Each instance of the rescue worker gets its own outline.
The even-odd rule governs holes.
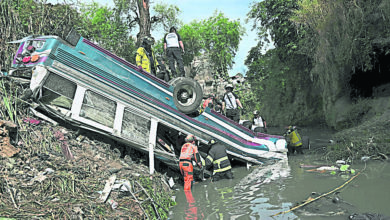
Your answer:
[[[170,79],[169,72],[166,68],[165,63],[166,62],[162,59],[157,59],[159,65],[158,66],[158,71],[156,76],[160,79],[165,81],[168,82],[169,82]]]
[[[154,43],[154,39],[150,37],[146,36],[143,39],[141,46],[137,49],[136,59],[136,63],[139,68],[144,70],[154,75],[156,75],[157,71],[158,62],[153,52],[151,47]]]
[[[206,109],[204,108],[209,107],[211,109],[215,108],[214,107],[214,98],[215,98],[214,94],[210,94],[207,99],[203,102],[203,109]]]
[[[222,101],[220,100],[218,95],[216,95],[214,99],[215,104],[214,107],[214,111],[219,112],[217,113],[222,113]]]
[[[243,109],[242,105],[238,97],[233,91],[233,85],[231,84],[227,84],[225,87],[226,92],[223,97],[222,107],[222,111],[225,111],[226,108],[225,116],[238,123],[240,118],[240,115],[238,107],[239,107],[242,109]]]
[[[171,27],[170,29],[170,33],[166,34],[164,38],[164,51],[168,59],[169,65],[170,70],[173,76],[173,77],[177,77],[177,75],[175,65],[175,60],[178,64],[179,68],[181,77],[185,77],[185,73],[182,55],[182,52],[184,55],[184,46],[182,40],[180,36],[176,31],[176,27]]]
[[[289,126],[285,134],[284,135],[288,144],[287,146],[288,150],[288,155],[291,155],[295,153],[295,151],[299,154],[303,154],[302,146],[303,144],[301,137],[298,132],[295,126]]]
[[[221,143],[220,143],[213,139],[211,139],[208,144],[211,147],[205,161],[206,165],[206,168],[210,167],[212,164],[213,168],[213,174],[212,179],[213,181],[217,181],[224,178],[229,179],[234,179],[233,175],[231,171],[232,168],[226,151],[226,147]]]
[[[184,190],[191,190],[192,186],[192,183],[194,179],[193,176],[193,166],[192,161],[195,161],[198,166],[202,169],[202,163],[201,158],[196,145],[195,144],[195,136],[191,134],[189,134],[185,139],[186,143],[182,146],[180,155],[179,160],[179,165],[182,176],[183,174],[184,180]]]
[[[267,127],[265,119],[259,115],[259,111],[257,110],[256,109],[253,113],[254,116],[253,117],[251,123],[252,121],[252,131],[253,129],[256,133],[257,132],[267,132]],[[259,128],[258,129],[258,130],[257,129],[256,128]]]

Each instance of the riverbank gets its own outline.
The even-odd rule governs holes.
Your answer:
[[[18,150],[11,154],[2,154],[0,161],[0,216],[15,219],[25,218],[74,219],[107,219],[122,218],[142,219],[146,217],[167,219],[168,208],[176,203],[171,198],[172,193],[168,184],[168,177],[159,173],[149,174],[149,168],[140,161],[134,161],[129,157],[120,158],[120,153],[109,144],[92,139],[60,126],[53,126],[44,121],[25,117],[18,117],[19,126],[17,127],[19,139],[13,148]],[[6,148],[3,144],[0,152],[6,152]],[[8,130],[7,126],[1,126],[3,131]],[[6,139],[3,132],[2,140]],[[10,128],[11,136],[13,131]]]
[[[97,136],[88,136],[79,130],[63,127],[50,120],[42,120],[31,113],[33,104],[19,100],[24,86],[1,78],[0,90],[2,98],[0,108],[1,117],[0,124],[0,218],[21,219],[32,219],[36,218],[53,219],[115,219],[119,218],[142,219],[146,218],[157,219],[166,219],[168,215],[168,208],[176,204],[172,199],[172,191],[168,184],[168,176],[156,172],[152,175],[149,174],[149,169],[145,164],[146,158],[133,152],[132,157],[122,155],[116,147],[115,142],[108,143],[100,140]]]

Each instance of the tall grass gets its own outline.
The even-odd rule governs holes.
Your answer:
[[[17,89],[13,92],[5,81],[4,83],[4,79],[1,79],[0,86],[0,93],[2,97],[2,105],[0,109],[1,115],[3,120],[8,120],[13,122],[16,123],[17,119],[17,101],[16,103],[17,97]]]

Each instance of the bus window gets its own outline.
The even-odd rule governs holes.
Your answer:
[[[48,104],[53,105],[64,108],[70,110],[72,106],[75,93],[76,89],[76,84],[56,74],[52,73],[51,72],[43,85],[42,93],[42,97],[40,99],[44,104]]]
[[[111,128],[113,127],[116,110],[116,102],[113,101],[101,95],[89,90],[87,90],[84,97],[83,102],[81,109],[80,116],[87,119],[97,122],[103,125]]]
[[[151,124],[150,119],[145,118],[133,113],[130,109],[126,108],[125,107],[123,118],[121,133],[122,137],[123,137],[139,144],[144,146],[148,146],[149,140],[150,130]]]

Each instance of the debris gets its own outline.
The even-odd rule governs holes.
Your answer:
[[[363,156],[362,158],[361,156],[361,161],[365,162],[369,160],[371,158],[368,156]]]
[[[14,123],[9,121],[6,121],[0,120],[0,157],[12,157],[16,154],[20,152],[20,148],[16,148],[11,144],[9,134],[10,131],[8,131],[14,129],[18,126]]]
[[[168,182],[169,184],[170,189],[171,188],[175,185],[173,184],[175,184],[173,179],[171,176]]]
[[[38,125],[42,122],[41,121],[36,119],[30,118],[25,118],[23,121],[27,123],[34,124],[34,125]]]
[[[112,189],[116,179],[116,175],[112,175],[106,182],[105,186],[100,197],[100,200],[102,203],[106,202],[107,199]]]
[[[112,199],[108,199],[108,202],[113,210],[114,210],[118,207],[118,203]]]
[[[121,179],[123,180],[119,180],[115,181],[115,183],[112,188],[113,189],[119,189],[121,191],[126,191],[130,192],[131,190],[131,186],[129,181],[127,180]]]
[[[35,116],[40,118],[51,123],[52,125],[57,126],[58,126],[58,122],[57,122],[43,114],[30,107],[29,109]]]
[[[54,135],[60,142],[61,140],[61,146],[62,152],[67,159],[70,160],[74,159],[74,157],[71,152],[69,148],[68,142],[66,141],[66,137],[64,135],[65,132],[64,131],[56,130]]]
[[[121,219],[130,217],[134,219],[145,219],[145,215],[152,219],[157,219],[168,215],[168,208],[176,203],[171,199],[173,192],[167,184],[162,182],[161,173],[155,173],[151,179],[147,165],[143,163],[144,157],[139,152],[125,151],[125,158],[118,157],[117,153],[112,150],[114,146],[101,140],[88,133],[80,134],[81,130],[73,131],[61,126],[52,126],[57,122],[44,123],[51,120],[47,116],[43,119],[32,114],[37,112],[28,108],[35,103],[22,103],[29,105],[23,106],[18,105],[14,119],[18,124],[5,120],[0,120],[0,155],[6,157],[0,159],[0,211],[0,217],[14,219],[59,219],[63,218],[76,219]],[[113,205],[101,205],[102,197],[96,191],[105,187],[106,180],[111,176],[110,172],[114,172],[117,178],[114,184],[122,184],[117,190],[113,187],[106,200],[111,199],[117,204]],[[139,205],[133,198],[129,198],[129,191],[133,189],[134,181],[139,181],[148,193],[151,198]],[[136,196],[141,201],[149,197],[140,191]],[[4,103],[0,103],[0,111],[5,112]],[[159,206],[159,203],[163,208],[158,208],[158,215],[154,206]],[[23,89],[12,89],[12,91],[23,91]],[[6,85],[13,87],[11,82]]]

